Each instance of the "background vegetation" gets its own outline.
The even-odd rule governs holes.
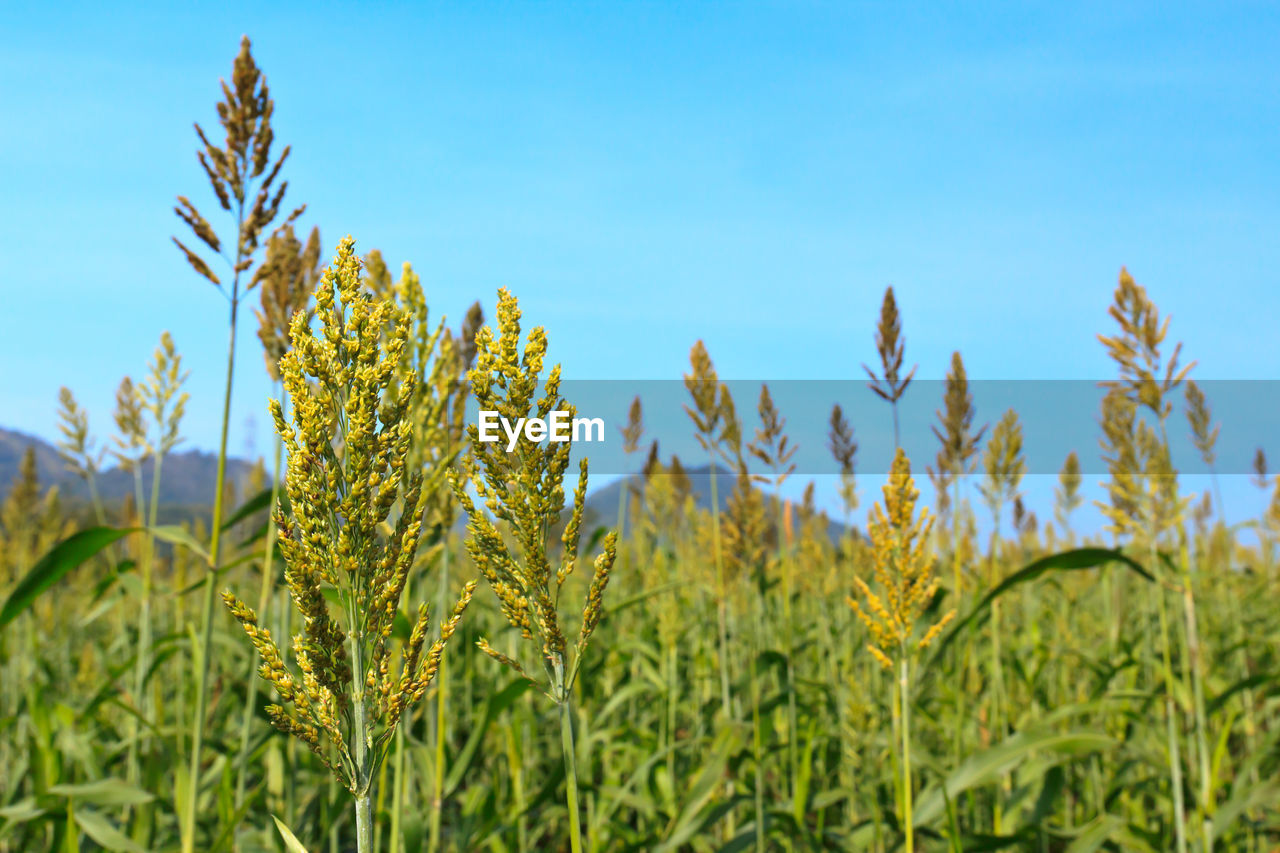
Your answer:
[[[388,307],[362,341],[388,354],[386,425],[404,424],[404,464],[428,478],[421,503],[390,492],[385,534],[417,506],[423,533],[387,624],[390,660],[421,644],[414,602],[446,615],[483,579],[416,705],[406,709],[367,788],[368,828],[320,753],[271,728],[282,682],[260,683],[258,655],[215,596],[230,587],[278,639],[303,631],[295,564],[281,542],[308,513],[280,479],[303,451],[282,444],[234,490],[227,472],[226,424],[236,370],[234,343],[244,299],[251,299],[271,378],[297,341],[294,313],[313,311],[325,250],[317,232],[300,239],[285,201],[288,149],[274,144],[272,100],[245,41],[218,106],[219,133],[199,131],[200,163],[221,208],[210,218],[179,196],[180,249],[230,306],[226,407],[210,519],[162,524],[185,401],[180,351],[165,334],[142,378],[121,383],[113,434],[104,447],[133,488],[120,503],[101,500],[103,456],[70,390],[60,396],[63,462],[84,482],[85,512],[64,513],[57,490],[41,490],[35,451],[27,454],[0,511],[0,850],[313,850],[877,850],[1272,850],[1280,843],[1275,540],[1280,533],[1280,489],[1259,455],[1258,486],[1277,495],[1251,532],[1224,524],[1215,497],[1180,493],[1168,434],[1189,429],[1211,468],[1217,434],[1211,411],[1148,293],[1122,270],[1101,341],[1117,368],[1098,421],[1109,468],[1106,533],[1082,538],[1071,526],[1082,480],[1078,458],[1065,459],[1052,523],[1040,524],[1019,493],[1025,467],[1017,412],[977,425],[958,352],[939,409],[937,457],[898,461],[865,525],[858,500],[856,424],[833,410],[829,443],[844,484],[844,525],[834,532],[810,499],[793,504],[777,495],[792,471],[785,419],[763,387],[758,401],[732,400],[701,341],[690,352],[688,413],[706,458],[649,457],[642,476],[629,481],[607,526],[578,531],[564,505],[564,466],[551,454],[529,469],[492,470],[488,488],[515,494],[483,535],[460,530],[459,509],[481,475],[461,423],[462,402],[507,368],[511,384],[542,378],[541,355],[522,372],[495,355],[478,306],[456,330],[433,321],[411,268],[395,277],[375,251],[361,260],[360,297]],[[556,574],[556,597],[588,604],[567,609],[566,635],[581,638],[573,677],[552,682],[547,702],[516,662],[534,656],[521,636],[560,634],[553,607],[532,633],[512,625],[537,590],[511,596],[542,547],[548,568],[580,545],[584,559],[617,550],[611,571]],[[867,370],[893,416],[912,379],[892,290],[875,329],[880,362]],[[486,569],[486,544],[520,549],[514,574]],[[633,408],[624,440],[637,455],[645,449],[642,400]],[[317,584],[328,606],[350,605],[335,583]],[[335,464],[347,461],[346,422],[334,431]],[[499,330],[514,349],[521,337],[508,312]],[[280,395],[282,421],[301,394]]]

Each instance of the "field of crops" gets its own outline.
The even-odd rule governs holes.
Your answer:
[[[277,393],[270,409],[280,441],[236,496],[226,475],[227,411],[211,520],[160,524],[164,460],[182,436],[185,368],[167,333],[140,378],[120,385],[112,434],[99,440],[70,390],[61,395],[62,457],[91,497],[74,506],[40,484],[31,454],[0,509],[0,852],[57,851],[820,851],[1267,851],[1280,849],[1280,481],[1256,464],[1271,507],[1253,523],[1226,525],[1216,495],[1181,491],[1169,436],[1188,435],[1212,472],[1218,424],[1154,298],[1123,270],[1097,340],[1115,364],[1097,419],[1107,467],[1106,530],[1076,531],[1084,474],[1074,453],[1063,461],[1054,506],[1025,505],[1023,431],[1016,411],[979,424],[960,353],[955,354],[938,407],[936,456],[912,459],[899,449],[887,477],[859,472],[857,423],[836,407],[825,430],[844,506],[832,515],[781,493],[797,481],[786,419],[769,394],[733,400],[701,341],[693,345],[685,385],[696,459],[650,453],[642,399],[633,404],[622,439],[640,471],[621,488],[615,515],[586,512],[588,469],[564,442],[483,443],[467,405],[515,419],[565,410],[553,338],[503,290],[487,323],[479,304],[457,328],[437,324],[413,270],[389,272],[370,234],[327,243],[293,232],[301,209],[285,196],[288,150],[273,139],[273,102],[245,40],[217,107],[218,123],[199,130],[199,162],[219,207],[203,211],[180,195],[178,245],[197,280],[229,296],[231,334],[257,331]],[[880,360],[868,369],[885,419],[915,390],[892,289],[872,327]],[[96,483],[109,461],[134,478],[125,501],[99,500]],[[227,357],[227,410],[236,374],[263,368]]]

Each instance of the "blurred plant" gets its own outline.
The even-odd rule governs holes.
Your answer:
[[[63,437],[57,444],[59,454],[70,471],[85,482],[89,492],[91,504],[97,521],[101,525],[107,523],[97,484],[97,476],[107,451],[98,449],[89,429],[88,412],[80,407],[70,389],[64,386],[59,391],[58,427]]]
[[[917,370],[914,366],[905,376],[901,375],[904,357],[905,340],[902,335],[901,321],[892,287],[888,287],[884,295],[875,340],[881,364],[881,372],[879,376],[867,365],[862,366],[872,381],[869,385],[872,391],[891,405],[893,418],[895,449],[900,444],[898,411],[897,405]]]
[[[1055,517],[1063,532],[1071,538],[1071,515],[1084,502],[1079,492],[1082,481],[1078,455],[1072,450],[1067,456],[1059,473],[1059,481],[1055,491]]]
[[[828,447],[839,468],[840,483],[839,492],[845,517],[845,526],[850,527],[850,517],[858,505],[858,500],[855,468],[858,445],[852,428],[839,405],[835,404],[832,410],[829,422]]]
[[[962,574],[961,551],[959,547],[961,515],[961,488],[963,479],[971,470],[972,462],[986,429],[986,424],[973,431],[974,410],[973,399],[960,353],[956,351],[952,355],[950,368],[946,378],[944,410],[936,412],[941,430],[936,426],[931,429],[942,446],[937,456],[937,470],[927,469],[939,492],[939,512],[945,511],[942,503],[946,500],[948,485],[956,491],[950,501],[951,540],[954,583],[952,593],[958,597],[962,589]]]
[[[849,597],[847,602],[871,634],[867,649],[885,669],[896,670],[895,701],[901,722],[900,754],[902,771],[901,786],[903,807],[901,822],[907,853],[915,850],[912,805],[912,771],[910,745],[910,663],[956,615],[951,609],[916,639],[916,621],[937,592],[938,582],[928,547],[932,520],[924,507],[917,517],[914,507],[919,494],[913,482],[906,452],[897,448],[887,484],[883,487],[884,503],[874,505],[867,527],[874,557],[873,572],[879,591],[874,591],[859,575],[853,578],[859,597]]]

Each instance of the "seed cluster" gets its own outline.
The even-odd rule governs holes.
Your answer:
[[[463,477],[450,474],[455,495],[469,518],[467,548],[478,570],[496,593],[504,616],[526,639],[537,640],[549,691],[556,702],[566,701],[587,643],[603,614],[602,599],[616,555],[617,531],[606,534],[602,553],[596,558],[571,665],[567,658],[567,643],[558,611],[560,591],[577,564],[588,479],[587,459],[581,460],[573,506],[561,536],[561,552],[554,568],[547,546],[548,532],[558,521],[565,504],[564,479],[570,461],[571,442],[536,444],[522,437],[511,454],[497,444],[481,442],[477,425],[466,427],[472,453],[462,460],[463,475],[472,481],[484,513],[466,490]],[[521,354],[520,312],[516,299],[504,288],[498,293],[497,337],[489,326],[479,329],[475,338],[477,364],[468,375],[479,410],[495,411],[512,423],[526,417],[547,418],[552,411],[577,412],[559,395],[560,365],[552,366],[544,383],[540,383],[548,341],[541,326],[530,331]],[[481,648],[497,660],[529,677],[526,669],[482,640]],[[515,551],[508,548],[500,524],[515,542]]]
[[[884,503],[873,506],[868,528],[873,557],[873,573],[880,591],[875,593],[863,578],[855,576],[853,580],[862,600],[851,597],[847,601],[872,635],[867,649],[886,668],[893,666],[893,659],[907,654],[918,616],[937,592],[938,583],[929,549],[929,536],[933,522],[925,508],[915,515],[915,504],[919,494],[911,476],[909,459],[900,447],[893,461],[888,484],[883,487]],[[927,629],[915,647],[924,649],[956,615],[953,609]]]
[[[314,294],[321,332],[314,333],[304,312],[294,314],[290,332],[293,346],[280,361],[280,374],[292,404],[292,423],[286,422],[280,402],[272,400],[271,411],[288,453],[286,488],[292,513],[276,512],[287,583],[305,626],[292,643],[301,678],[290,673],[269,631],[258,625],[256,614],[229,592],[222,597],[264,659],[260,672],[294,710],[272,705],[269,711],[274,725],[308,743],[353,793],[366,790],[404,711],[423,696],[439,666],[441,655],[475,589],[469,584],[428,648],[428,610],[420,607],[397,675],[392,668],[390,634],[420,541],[425,503],[422,475],[406,467],[414,430],[408,415],[416,380],[412,374],[399,376],[397,394],[388,396],[410,332],[410,321],[390,300],[375,300],[363,285],[362,265],[348,236]],[[398,504],[401,512],[390,529],[387,521]],[[337,600],[337,615],[330,610],[329,598]]]

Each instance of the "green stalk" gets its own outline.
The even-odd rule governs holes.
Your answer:
[[[1165,680],[1164,691],[1167,748],[1168,752],[1171,789],[1170,793],[1174,808],[1176,845],[1178,853],[1187,853],[1186,820],[1182,796],[1181,749],[1172,690],[1173,676],[1170,652],[1170,640],[1164,590],[1158,587],[1157,592],[1162,644],[1162,660]],[[1154,541],[1150,547],[1154,553]]]
[[[902,780],[903,792],[903,823],[905,834],[905,853],[914,853],[914,839],[912,809],[912,778],[910,748],[909,679],[909,664],[905,647],[902,652],[903,656],[900,665],[900,675],[898,688],[901,711]]]
[[[139,646],[135,692],[139,706],[138,710],[143,719],[150,719],[153,703],[149,700],[146,688],[146,679],[151,666],[151,654],[153,642],[153,631],[151,609],[154,580],[154,566],[155,536],[150,531],[156,528],[162,464],[164,454],[156,450],[150,500],[147,507],[148,531],[144,537],[141,564],[142,588],[139,617]],[[136,763],[130,769],[138,772],[136,764],[140,731],[135,717],[135,738],[130,747],[131,760]],[[150,839],[150,828],[142,825],[135,828],[135,839],[146,842]],[[139,810],[139,824],[146,824],[152,810],[150,806],[142,806]],[[139,465],[138,476],[140,486],[141,474]]]
[[[960,476],[959,472],[955,475],[954,490],[954,495],[951,512],[952,516],[952,534],[951,541],[954,583],[953,593],[958,604],[961,595],[962,587],[962,570],[959,545],[960,535]]]
[[[234,370],[238,304],[238,290],[239,276],[238,272],[233,283],[226,379],[212,522],[210,553],[210,571],[206,574],[205,592],[201,616],[202,620],[201,637],[197,650],[200,675],[198,682],[189,769],[190,779],[190,791],[182,821],[182,853],[195,853],[195,823],[204,735],[208,712],[207,704],[212,657],[210,653],[215,605],[215,581],[221,565],[220,549],[228,438]],[[237,267],[241,258],[237,252]]]
[[[566,800],[569,816],[571,853],[582,853],[582,835],[578,799],[578,791],[575,750],[572,726],[570,698],[563,682],[564,676],[562,662],[556,661],[557,678],[562,682],[559,688],[560,697],[559,708],[562,748],[565,766],[566,780]]]
[[[733,718],[732,711],[728,663],[727,594],[721,549],[720,525],[715,457],[710,453],[711,459],[709,471],[713,524],[713,546],[717,580],[717,615],[719,650],[718,661],[721,692],[721,700],[724,724],[728,725]],[[735,824],[732,809],[725,816],[726,836],[731,839],[735,833]],[[733,780],[728,778],[725,783],[726,797],[733,799]]]
[[[198,683],[189,768],[190,780],[190,793],[181,825],[181,853],[194,853],[196,812],[204,734],[208,713],[207,701],[212,657],[210,653],[216,593],[215,582],[221,567],[221,536],[229,427],[233,387],[240,279],[244,245],[242,238],[245,218],[244,201],[240,200],[237,206],[236,221],[237,246],[234,260],[230,303],[227,363],[211,534],[209,568],[206,579],[202,613],[201,639],[197,650],[200,675]]]
[[[794,660],[795,648],[794,638],[795,626],[792,604],[793,595],[792,590],[792,565],[784,541],[785,514],[779,487],[775,492],[778,519],[777,524],[780,568],[783,579],[785,641],[787,650],[785,670],[786,686],[788,691],[787,744],[788,771],[789,777],[788,793],[794,798],[798,773],[798,761],[796,747],[798,736],[798,713],[795,689]]]
[[[369,750],[372,737],[365,699],[366,684],[363,633],[362,629],[363,619],[356,611],[354,591],[351,596],[348,624],[352,626],[350,637],[352,680],[353,692],[351,702],[353,741],[351,745],[355,792],[357,853],[374,853],[373,836],[372,803],[370,792],[372,781]]]
[[[150,644],[150,612],[151,582],[150,535],[143,533],[138,560],[142,583],[142,590],[138,622],[138,647],[135,671],[134,699],[139,716],[146,717],[146,703],[144,698],[146,670]],[[141,728],[138,716],[132,716],[130,723],[130,739],[127,764],[128,781],[137,784],[140,770],[138,762],[138,742],[141,736]],[[143,496],[144,490],[140,459],[135,459],[133,469],[134,488],[137,516],[141,521],[149,516],[148,509]],[[158,477],[154,477],[153,484],[158,482]]]
[[[667,746],[669,750],[667,757],[668,774],[673,785],[675,781],[675,752],[679,692],[678,677],[678,651],[675,644],[671,643],[667,651]]]
[[[1004,689],[1002,663],[1000,601],[997,597],[991,605],[992,647],[992,711],[990,721],[991,730],[996,735],[995,742],[999,743],[1005,739],[1005,728],[1002,715]],[[1002,773],[1000,783],[993,804],[993,834],[1000,835],[1002,830],[1002,806],[1001,797],[1007,786],[1008,776]],[[997,550],[999,542],[998,525],[992,533],[989,554],[993,589],[996,582]]]
[[[1202,654],[1197,621],[1192,574],[1185,534],[1181,537],[1180,554],[1183,570],[1182,594],[1188,663],[1190,669],[1196,731],[1196,739],[1200,788],[1203,841],[1205,851],[1212,851],[1214,844],[1213,809],[1213,796],[1212,792],[1202,669]]]
[[[759,706],[760,692],[758,665],[758,651],[752,655],[749,670],[752,713],[752,738],[754,771],[755,849],[758,853],[765,853],[766,830],[764,804],[764,772],[763,768],[764,748]],[[756,610],[756,640],[758,644],[763,638],[762,612],[764,607],[764,601],[757,601]]]

